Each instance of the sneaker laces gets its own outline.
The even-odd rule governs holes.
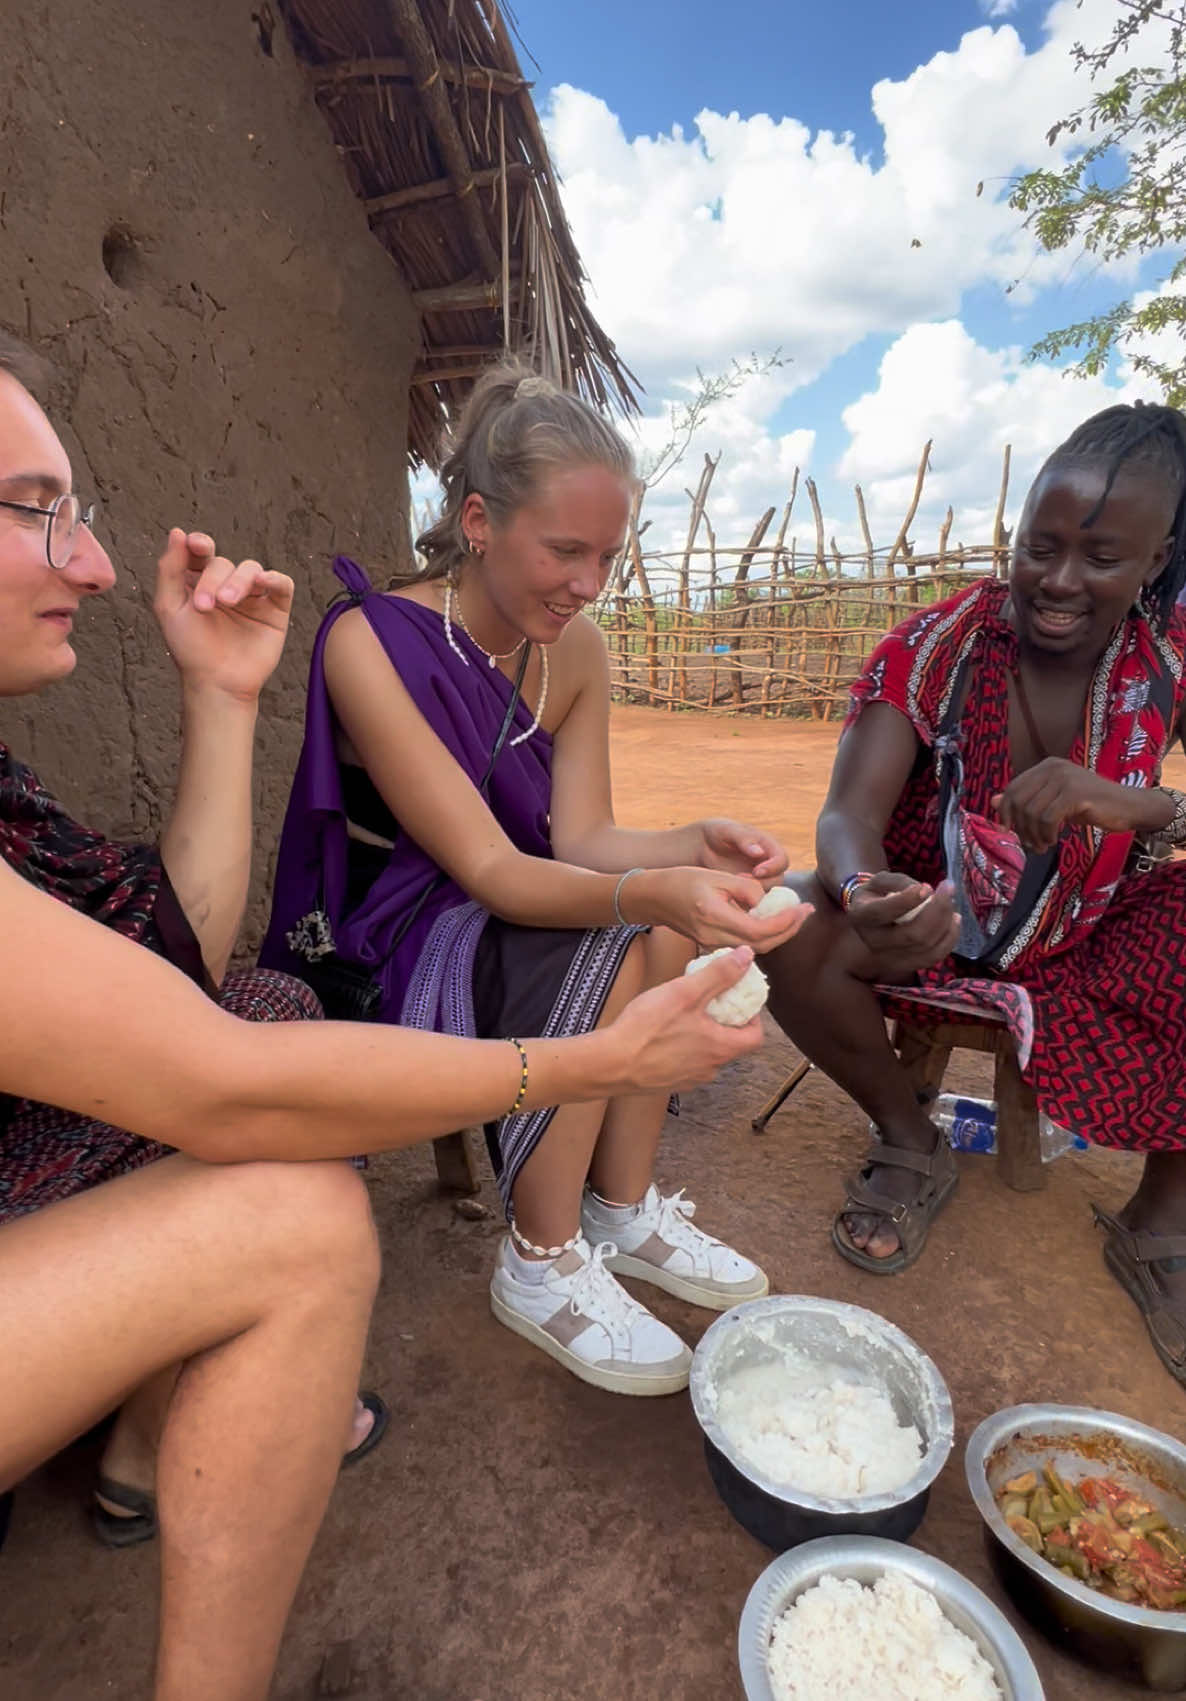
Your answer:
[[[595,1245],[590,1257],[581,1269],[573,1275],[569,1307],[575,1317],[585,1316],[607,1328],[616,1344],[627,1345],[633,1324],[641,1317],[650,1314],[624,1290],[605,1264],[605,1259],[617,1255],[618,1247],[608,1240]]]
[[[655,1214],[656,1232],[659,1238],[691,1259],[693,1275],[707,1275],[711,1280],[729,1279],[731,1263],[739,1256],[724,1243],[692,1223],[696,1207],[693,1202],[685,1198],[683,1188],[671,1195],[660,1196]]]
[[[657,1234],[671,1244],[692,1252],[723,1243],[692,1223],[696,1208],[695,1203],[684,1197],[684,1191],[681,1187],[675,1194],[660,1197],[657,1215]]]

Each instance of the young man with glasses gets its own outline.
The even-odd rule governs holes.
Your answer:
[[[0,747],[0,1272],[0,1491],[151,1381],[164,1412],[154,1486],[163,1560],[156,1701],[264,1701],[288,1608],[342,1458],[379,1267],[363,1182],[341,1159],[357,1149],[392,1149],[524,1108],[698,1083],[761,1042],[757,1026],[728,1030],[709,1019],[704,1006],[745,971],[744,950],[607,1013],[607,1026],[574,1040],[473,1041],[380,1026],[239,1020],[209,995],[223,979],[241,913],[250,863],[252,738],[259,691],[281,653],[293,587],[283,575],[218,557],[208,537],[174,529],[161,560],[154,610],[180,674],[184,734],[176,801],[158,846],[117,846],[73,822],[26,768]],[[114,583],[112,563],[75,500],[68,456],[21,378],[20,357],[0,339],[0,696],[38,692],[74,669],[73,624],[82,604]]]

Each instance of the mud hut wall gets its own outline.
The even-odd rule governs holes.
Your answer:
[[[177,753],[177,685],[150,610],[155,560],[169,524],[207,528],[223,553],[255,556],[294,575],[299,590],[293,631],[281,670],[266,692],[257,748],[257,858],[247,940],[257,936],[282,813],[299,745],[311,634],[332,593],[331,555],[342,549],[384,573],[397,563],[407,534],[406,428],[408,381],[419,343],[416,314],[397,270],[372,235],[283,29],[250,0],[124,0],[117,6],[49,0],[32,9],[9,8],[0,74],[0,320],[51,362],[50,412],[72,458],[76,488],[99,497],[98,529],[120,576],[115,593],[89,602],[79,620],[77,672],[36,701],[0,703],[0,736],[33,763],[73,810],[108,832],[153,837],[168,806]]]

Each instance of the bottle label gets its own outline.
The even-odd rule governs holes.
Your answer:
[[[995,1153],[997,1149],[997,1117],[995,1101],[941,1093],[935,1102],[932,1119],[945,1130],[951,1148],[964,1152]],[[1068,1151],[1082,1152],[1090,1149],[1090,1143],[1082,1136],[1055,1124],[1043,1113],[1038,1117],[1042,1162],[1048,1162]]]
[[[995,1127],[979,1118],[967,1117],[960,1117],[953,1120],[950,1135],[950,1144],[955,1149],[968,1152],[990,1153],[996,1149]]]
[[[996,1148],[996,1110],[993,1102],[972,1098],[952,1097],[944,1107],[950,1118],[948,1125],[948,1139],[952,1149],[977,1153],[993,1153]]]

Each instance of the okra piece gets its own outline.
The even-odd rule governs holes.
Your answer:
[[[1043,1552],[1043,1543],[1042,1536],[1036,1525],[1029,1518],[1018,1515],[1007,1519],[1008,1528],[1022,1541],[1040,1556]]]

